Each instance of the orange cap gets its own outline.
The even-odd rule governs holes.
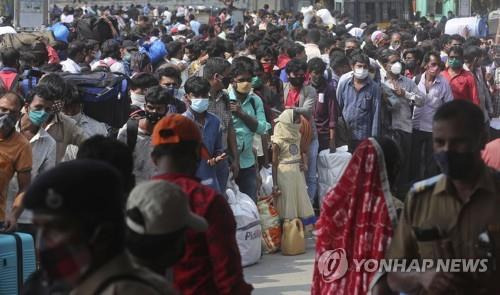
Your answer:
[[[201,132],[195,122],[185,116],[178,114],[172,114],[163,118],[158,122],[156,124],[153,130],[152,137],[152,145],[155,146],[165,144],[173,144],[190,141],[200,143],[201,146],[200,153],[201,158],[206,160],[210,159],[209,153],[205,146],[203,145]]]

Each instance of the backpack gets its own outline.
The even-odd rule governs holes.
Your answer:
[[[27,96],[31,90],[32,89],[36,86],[43,75],[44,74],[42,71],[35,69],[28,69],[21,75],[20,82],[20,89],[23,96]]]
[[[98,121],[105,123],[115,128],[120,128],[128,120],[130,100],[128,95],[129,85],[128,77],[120,73],[102,72],[92,72],[90,73],[79,73],[75,74],[69,73],[60,73],[61,77],[67,82],[74,84],[78,88],[83,104],[83,109],[84,113]]]
[[[139,120],[131,118],[127,121],[126,125],[127,143],[127,145],[132,153],[134,152],[137,141],[138,133]]]

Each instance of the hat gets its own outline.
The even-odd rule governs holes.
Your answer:
[[[188,199],[182,190],[176,185],[163,180],[155,180],[144,182],[136,186],[129,195],[126,206],[126,224],[129,229],[139,234],[150,235],[163,235],[173,233],[179,230],[187,227],[199,231],[203,231],[207,229],[208,225],[205,219],[195,214],[191,211]]]
[[[374,31],[371,36],[371,41],[374,43],[381,35],[382,37],[383,32],[379,30],[375,31]]]
[[[202,136],[198,126],[191,119],[179,114],[171,114],[161,119],[154,127],[152,137],[152,145],[155,146],[165,144],[175,144],[183,142],[196,142],[201,144],[200,154],[202,159],[210,159],[209,153],[205,146],[202,143]]]
[[[73,216],[81,220],[94,223],[98,221],[111,220],[115,222],[123,222],[123,216],[122,207],[124,199],[123,186],[119,172],[111,166],[101,161],[86,159],[73,160],[75,161],[64,162],[37,177],[28,189],[23,200],[26,209],[53,214]]]
[[[363,29],[367,27],[367,23],[361,23],[359,27],[361,29]]]

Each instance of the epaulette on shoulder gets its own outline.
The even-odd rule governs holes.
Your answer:
[[[436,176],[414,183],[410,190],[410,195],[414,196],[414,195],[433,189],[437,183],[437,182],[445,175],[441,174]]]

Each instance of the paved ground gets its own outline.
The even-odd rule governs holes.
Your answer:
[[[307,239],[307,253],[295,256],[284,256],[279,252],[275,254],[265,255],[262,257],[258,264],[244,268],[245,280],[253,285],[255,291],[251,294],[260,295],[278,294],[291,295],[303,295],[310,294],[310,290],[312,278],[314,259],[314,240]]]

